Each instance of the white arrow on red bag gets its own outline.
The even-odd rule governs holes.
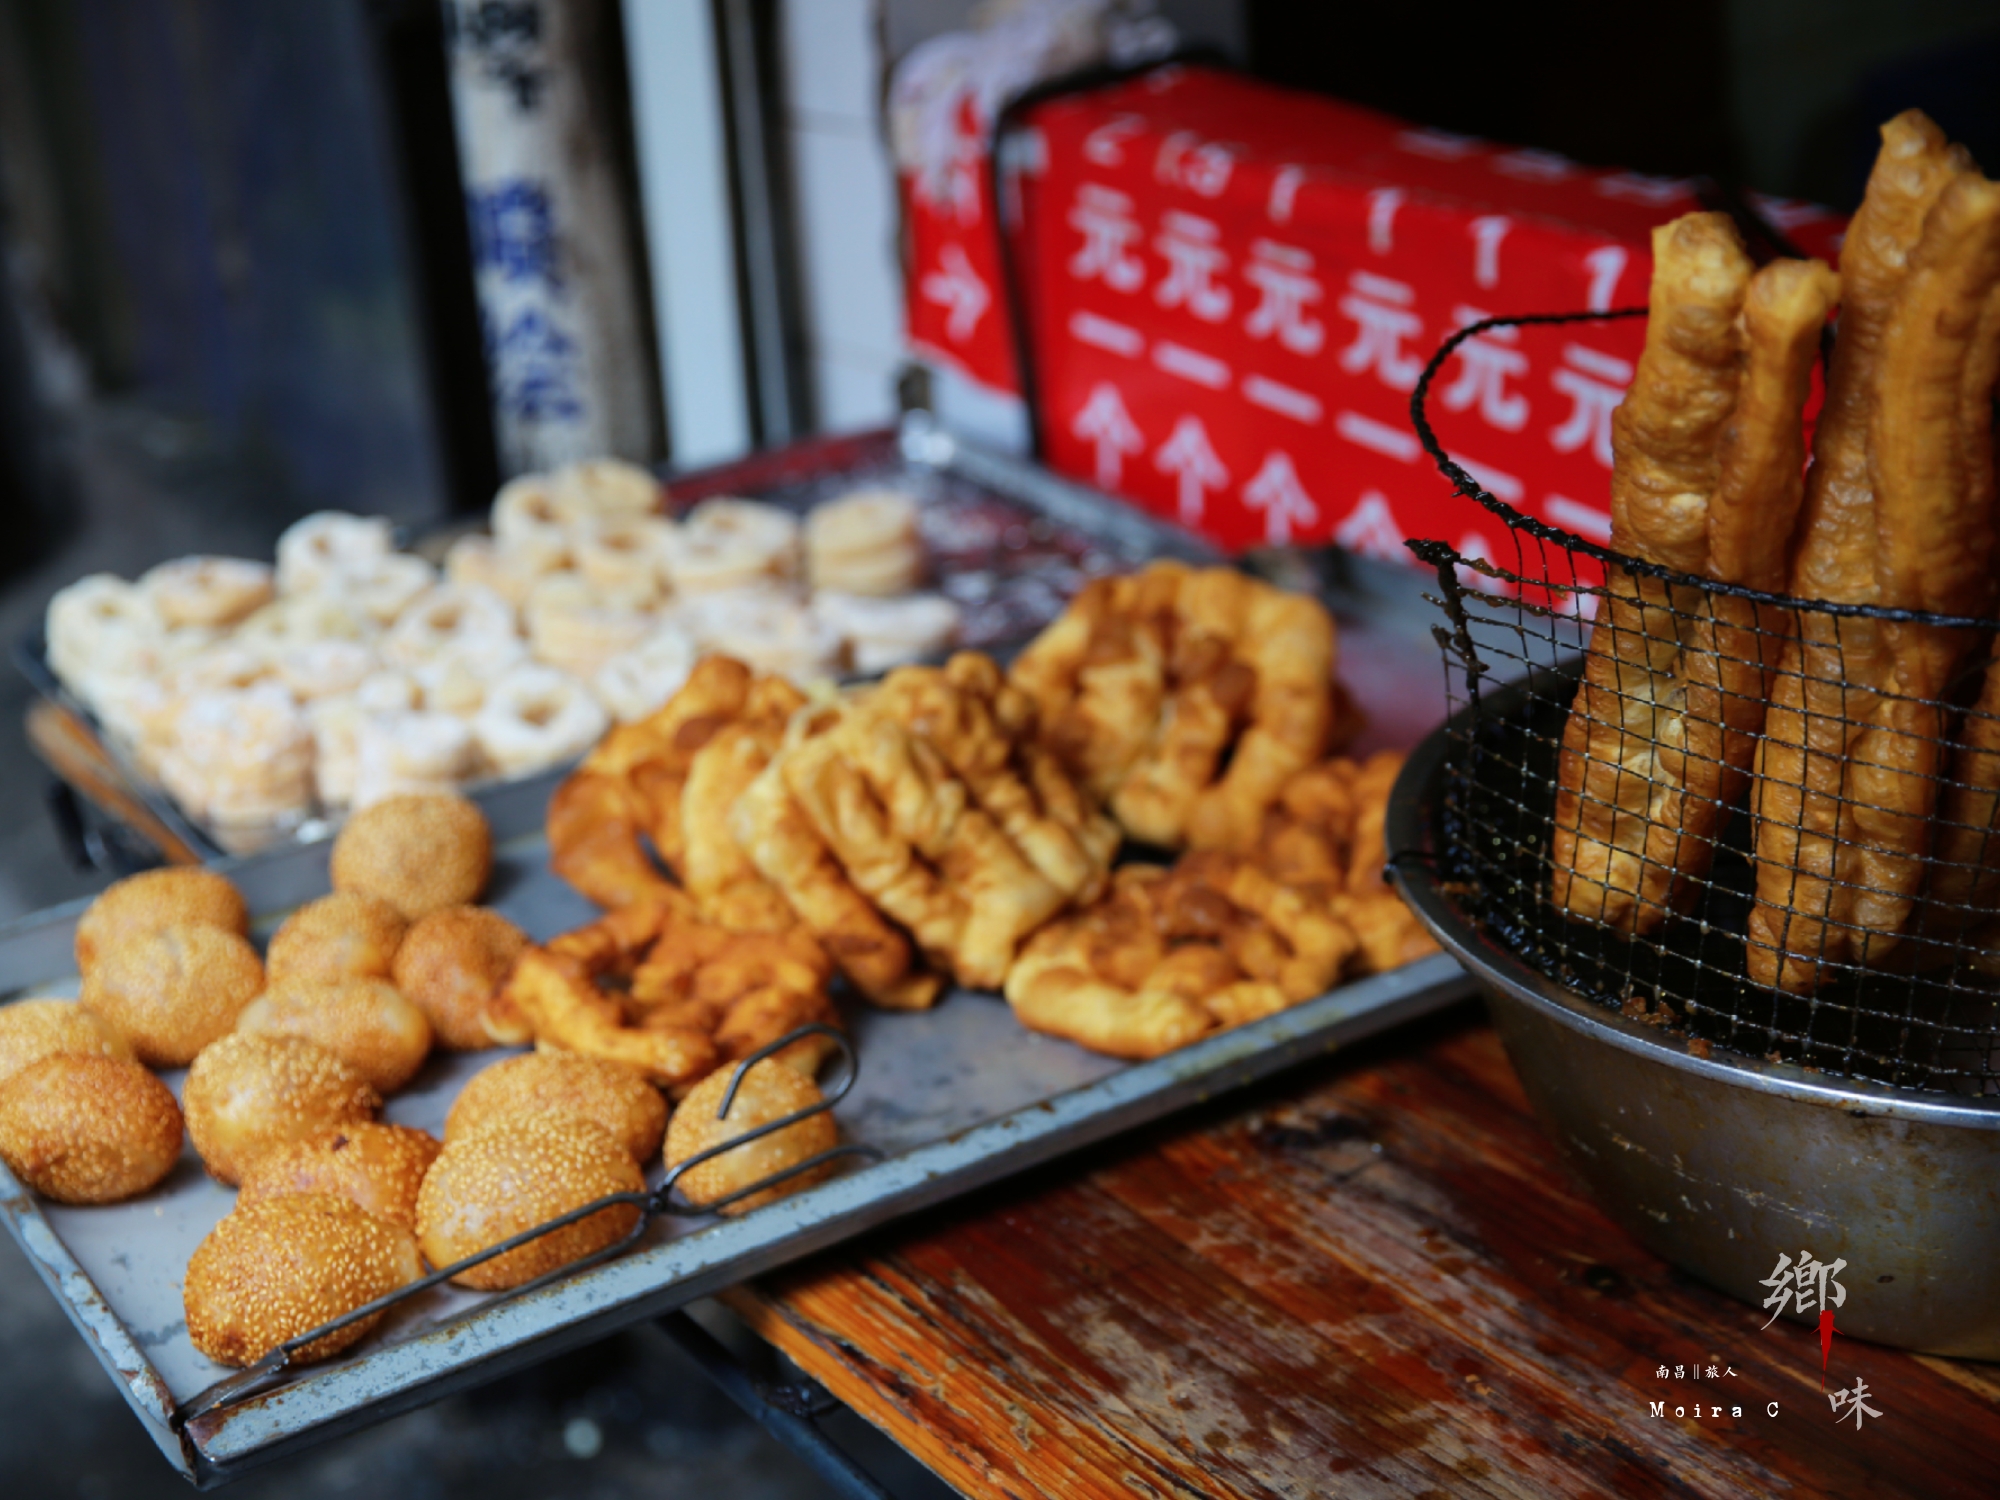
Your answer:
[[[1094,385],[1085,404],[1078,411],[1069,429],[1074,437],[1093,445],[1095,481],[1101,489],[1115,489],[1121,481],[1124,456],[1142,451],[1144,444],[1143,435],[1136,426],[1115,385],[1105,380]]]
[[[953,342],[962,343],[970,338],[991,302],[991,294],[972,266],[963,248],[955,242],[947,242],[939,253],[940,269],[926,274],[921,281],[921,291],[925,300],[948,309],[945,332]]]
[[[1179,420],[1166,441],[1156,452],[1154,461],[1157,470],[1176,477],[1179,520],[1185,525],[1197,525],[1204,515],[1206,491],[1220,489],[1229,482],[1230,475],[1215,452],[1201,421],[1192,415],[1184,415]]]

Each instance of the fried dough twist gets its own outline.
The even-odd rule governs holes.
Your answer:
[[[1985,607],[1991,544],[1992,480],[1970,461],[1969,383],[1986,356],[1974,352],[1984,309],[1996,285],[2000,196],[1929,120],[1913,110],[1889,122],[1865,198],[1842,247],[1844,309],[1814,451],[1791,593],[1836,602],[1968,612]],[[1878,963],[1895,947],[1909,919],[1924,869],[1946,728],[1942,707],[1970,643],[1959,633],[1860,618],[1808,613],[1779,665],[1752,795],[1757,899],[1749,920],[1748,966],[1754,980],[1786,990],[1810,993],[1851,962]]]
[[[932,963],[968,985],[999,988],[1022,939],[1070,903],[1101,889],[1117,841],[1116,828],[1089,804],[1055,762],[1002,727],[1025,716],[989,660],[969,654],[942,668],[905,668],[891,674],[878,689],[823,713],[802,716],[779,762],[785,787],[847,880],[876,909],[906,930]]]
[[[1570,913],[1626,932],[1654,930],[1708,869],[1718,828],[1749,764],[1762,711],[1766,653],[1756,620],[1718,620],[1704,591],[1612,567],[1560,753],[1553,853],[1553,900]],[[1796,430],[1812,348],[1831,290],[1807,267],[1754,274],[1733,227],[1723,214],[1692,214],[1654,230],[1655,267],[1647,341],[1631,390],[1614,416],[1613,547],[1694,576],[1719,577],[1718,565],[1768,576],[1771,566],[1757,533],[1786,508],[1785,430]]]

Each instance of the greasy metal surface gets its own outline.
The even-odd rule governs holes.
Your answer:
[[[1414,752],[1392,796],[1387,833],[1403,892],[1436,936],[1477,977],[1522,1084],[1542,1121],[1605,1210],[1651,1249],[1735,1297],[1761,1306],[1779,1254],[1846,1260],[1847,1299],[1836,1314],[1840,1329],[1894,1346],[1973,1358],[2000,1359],[2000,1300],[1993,1296],[1993,1266],[2000,1255],[2000,1100],[1956,1098],[1843,1080],[1714,1048],[1698,1057],[1683,1040],[1572,996],[1481,935],[1428,868],[1448,730],[1440,729]],[[1504,689],[1483,704],[1486,714],[1505,713]]]
[[[852,1017],[862,1076],[838,1112],[846,1137],[898,1155],[734,1222],[661,1221],[633,1254],[519,1301],[479,1311],[486,1298],[449,1289],[426,1295],[346,1360],[304,1371],[291,1385],[191,1423],[189,1449],[176,1460],[196,1477],[211,1478],[492,1375],[695,1298],[861,1231],[1442,1005],[1465,991],[1462,972],[1439,956],[1366,981],[1154,1063],[1128,1066],[1022,1030],[995,996],[960,992],[920,1016],[861,1011]],[[224,1374],[188,1344],[180,1307],[180,1278],[189,1254],[234,1200],[187,1156],[160,1190],[128,1204],[80,1209],[38,1202],[3,1178],[7,1223],[115,1374],[164,1449],[175,1454],[165,1413]],[[542,937],[588,919],[592,909],[549,874],[538,834],[503,845],[493,903]],[[443,1056],[388,1106],[389,1119],[437,1130],[463,1081],[495,1054]],[[74,921],[32,924],[29,936],[46,945],[72,930]],[[253,860],[237,873],[254,894],[261,871]],[[0,936],[0,967],[17,973],[8,938]],[[46,992],[74,988],[60,981],[29,986]]]

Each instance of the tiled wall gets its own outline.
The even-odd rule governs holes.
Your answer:
[[[880,112],[882,66],[872,0],[781,0],[780,42],[786,77],[785,126],[794,187],[800,270],[814,406],[820,429],[843,430],[885,423],[896,413],[894,378],[901,359],[902,326],[893,177]]]

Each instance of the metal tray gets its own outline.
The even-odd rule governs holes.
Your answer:
[[[418,1298],[347,1358],[301,1371],[289,1384],[179,1425],[176,1409],[227,1373],[194,1350],[186,1335],[179,1286],[189,1254],[233,1203],[234,1193],[207,1178],[190,1151],[159,1190],[124,1204],[83,1209],[40,1201],[0,1168],[0,1215],[174,1467],[206,1487],[268,1460],[595,1339],[880,1225],[1442,1006],[1467,992],[1463,971],[1441,954],[1200,1043],[1159,1061],[1131,1066],[1022,1029],[997,996],[955,990],[932,1012],[894,1015],[855,1005],[847,1016],[861,1071],[837,1113],[845,1138],[882,1149],[887,1158],[736,1220],[658,1220],[630,1254],[510,1302],[445,1288]],[[540,939],[592,918],[596,910],[548,872],[537,807],[495,822],[502,839],[490,901]],[[0,932],[0,990],[74,993],[71,947],[79,903]],[[300,847],[223,865],[258,902],[261,928],[326,887],[324,850]],[[387,1107],[386,1118],[436,1131],[463,1081],[500,1054],[442,1054]]]
[[[927,551],[945,574],[938,583],[966,611],[965,645],[1005,655],[1054,617],[1084,580],[1094,572],[1128,570],[1158,556],[1209,564],[1219,557],[1205,541],[1108,496],[1066,481],[1032,464],[969,447],[919,412],[906,417],[901,428],[803,442],[730,464],[666,478],[677,508],[720,494],[757,498],[800,512],[862,484],[882,484],[918,499]],[[49,666],[40,624],[11,648],[15,663],[39,693],[87,726],[135,796],[186,846],[207,861],[228,855],[217,836],[138,769],[85,705],[64,687]],[[493,782],[467,788],[469,795],[489,808],[517,784],[545,796],[571,767],[566,764],[513,783]],[[337,830],[337,821],[317,816],[277,836],[273,846],[321,843]],[[419,545],[418,551],[441,552],[442,542],[473,528],[463,527]]]

